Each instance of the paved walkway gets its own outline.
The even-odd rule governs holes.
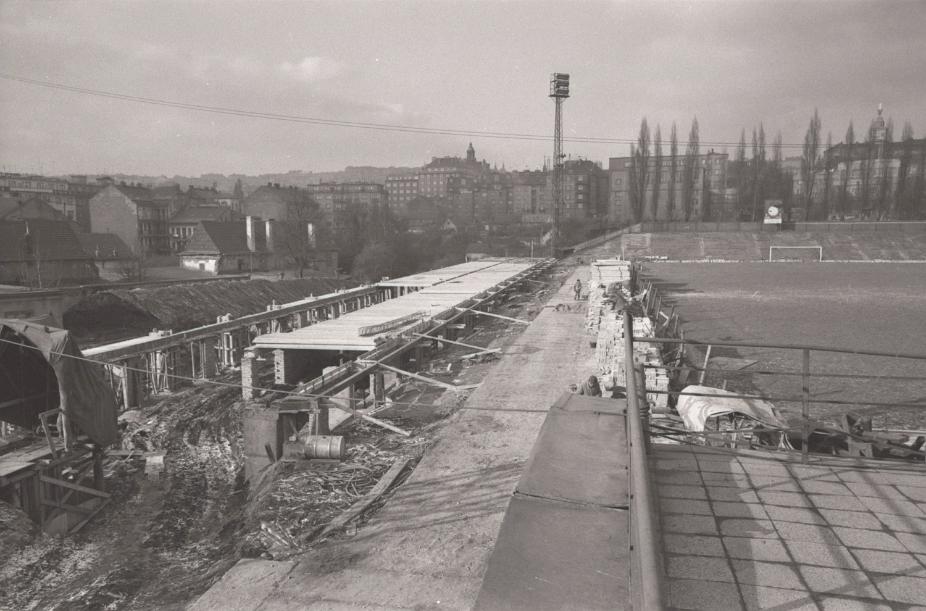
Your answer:
[[[668,604],[681,609],[772,609],[783,610],[926,609],[926,600],[926,470],[921,466],[906,466],[877,461],[842,459],[818,460],[807,466],[748,451],[714,450],[700,447],[657,445],[652,459],[653,477],[657,484],[668,579]]]
[[[409,478],[354,537],[325,544],[292,566],[282,566],[259,603],[234,598],[233,592],[253,573],[267,575],[267,565],[234,571],[199,600],[196,609],[470,609],[475,602],[490,553],[494,547],[501,521],[548,409],[566,388],[593,372],[594,354],[584,334],[585,305],[572,302],[572,285],[578,273],[584,282],[587,269],[583,267],[570,276],[530,325],[509,346],[478,389],[469,398],[464,408],[449,421]],[[559,312],[553,307],[562,302],[573,309]]]

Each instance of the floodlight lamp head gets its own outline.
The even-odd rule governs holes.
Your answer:
[[[551,77],[549,97],[558,98],[569,98],[569,74],[561,73],[554,73]]]

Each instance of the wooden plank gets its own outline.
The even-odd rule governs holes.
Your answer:
[[[469,344],[457,341],[430,335],[424,334],[416,333],[413,335],[423,338],[431,339],[460,346],[478,350],[484,350],[485,347]]]
[[[358,517],[374,502],[384,494],[409,464],[413,460],[409,458],[399,458],[367,494],[344,512],[331,521],[322,532],[322,536],[344,527],[350,522]]]
[[[462,311],[470,311],[477,314],[501,319],[522,324],[529,325],[530,321],[520,319],[497,314],[484,311],[478,310],[471,308],[459,308],[455,308]]]
[[[380,362],[375,362],[379,366],[388,369],[402,375],[433,385],[450,390],[460,390],[461,387],[443,382],[421,375],[403,370]]]
[[[47,506],[56,508],[68,512],[73,512],[87,515],[95,512],[95,508],[88,508],[64,503],[46,499],[42,499],[42,504]]]
[[[54,478],[43,475],[39,477],[42,482],[85,493],[95,496],[108,499],[110,496],[108,493],[88,487],[76,484],[55,478]]]
[[[89,515],[82,521],[73,527],[67,534],[72,534],[78,531],[92,519],[96,515],[109,503],[111,499],[106,498],[96,507],[90,515]]]

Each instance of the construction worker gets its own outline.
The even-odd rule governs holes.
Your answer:
[[[576,301],[580,300],[582,288],[581,280],[577,278],[573,288],[574,288],[574,296]]]
[[[594,396],[598,397],[602,396],[600,385],[596,376],[592,375],[579,387],[578,392],[579,395]]]

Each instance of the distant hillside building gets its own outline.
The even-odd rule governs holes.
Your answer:
[[[246,216],[252,216],[281,221],[317,221],[319,212],[318,207],[313,201],[309,191],[292,186],[285,186],[281,187],[279,183],[270,183],[260,187],[245,198],[242,204],[242,214]]]
[[[395,214],[399,216],[404,216],[409,202],[419,196],[419,174],[411,174],[391,176],[387,177],[385,183],[385,189],[387,193],[390,210]]]
[[[692,204],[691,219],[701,218],[704,194],[708,194],[715,202],[723,202],[726,198],[726,180],[728,160],[728,154],[711,151],[697,156],[692,191]],[[610,223],[626,223],[635,222],[631,204],[631,170],[634,162],[631,157],[609,158],[608,174],[609,186],[607,217]],[[684,218],[684,211],[682,206],[685,168],[688,159],[688,155],[678,155],[675,184],[671,184],[671,157],[663,156],[658,188],[660,192],[656,220],[679,220]],[[654,170],[657,161],[651,156],[648,161],[648,166],[645,202],[643,209],[643,220],[654,220],[650,203],[654,187]],[[673,212],[670,219],[667,206],[669,190],[674,189],[675,196]]]
[[[379,183],[361,182],[347,182],[343,183],[323,182],[309,185],[305,189],[312,201],[316,202],[324,219],[333,230],[337,233],[343,229],[346,219],[346,215],[350,213],[351,209],[368,210],[378,207],[385,207],[388,203],[388,196],[385,187]]]
[[[92,229],[98,233],[113,233],[121,239],[137,254],[168,254],[170,250],[169,217],[172,195],[168,190],[163,190],[156,195],[153,190],[139,185],[108,184],[90,200],[90,216]]]
[[[240,217],[232,208],[224,206],[188,206],[171,218],[169,222],[171,245],[172,252],[179,252],[184,250],[186,243],[191,239],[196,228],[201,221],[214,221],[225,222],[235,220]]]
[[[242,220],[227,222],[201,221],[181,255],[181,267],[215,274],[234,273],[245,273],[283,269],[296,269],[299,276],[318,277],[337,277],[337,252],[317,244],[313,224],[303,222],[282,222],[249,216]]]

